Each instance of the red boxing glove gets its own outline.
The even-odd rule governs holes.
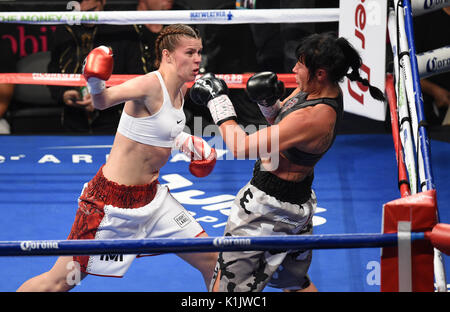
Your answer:
[[[86,58],[83,67],[83,75],[87,83],[89,93],[93,94],[97,94],[102,92],[105,87],[105,81],[109,79],[112,73],[113,69],[113,63],[112,50],[105,46],[99,46],[91,51]]]
[[[215,167],[217,154],[214,148],[211,148],[210,151],[209,156],[204,156],[204,158],[197,160],[191,160],[189,167],[191,174],[197,177],[205,177],[209,175]],[[193,137],[201,140],[203,140],[197,137]]]
[[[201,138],[196,136],[190,135],[182,131],[175,140],[175,147],[189,157],[191,160],[189,167],[191,174],[197,177],[205,177],[211,173],[215,166],[216,162],[217,155],[215,149],[210,147],[206,141]]]

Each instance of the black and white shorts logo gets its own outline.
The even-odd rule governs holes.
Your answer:
[[[108,261],[123,262],[123,254],[107,254],[103,255],[100,255],[99,261]]]
[[[187,216],[185,212],[181,212],[181,213],[177,215],[174,219],[178,225],[182,228],[191,222],[191,219]]]

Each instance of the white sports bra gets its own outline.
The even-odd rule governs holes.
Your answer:
[[[141,117],[133,117],[125,113],[125,110],[123,110],[117,131],[126,137],[137,142],[148,145],[163,147],[172,147],[174,139],[180,134],[184,128],[186,120],[183,110],[184,100],[182,96],[182,104],[180,110],[173,107],[171,100],[164,82],[161,75],[158,71],[153,71],[159,79],[163,93],[163,103],[159,111],[151,116]]]

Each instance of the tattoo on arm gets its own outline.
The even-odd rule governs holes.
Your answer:
[[[332,140],[333,136],[333,129],[334,125],[331,125],[328,130],[326,134],[327,135],[322,136],[318,142],[317,147],[317,149],[322,151],[327,149]]]

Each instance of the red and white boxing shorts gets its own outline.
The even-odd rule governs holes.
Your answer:
[[[97,239],[101,240],[112,239],[176,238],[189,238],[198,236],[205,231],[185,208],[172,196],[166,186],[161,186],[157,180],[147,185],[130,186],[120,185],[105,178],[102,173],[101,167],[95,177],[83,187],[82,193],[78,200],[78,208],[68,240],[85,239]],[[138,255],[127,255],[116,254],[112,255],[74,256],[74,260],[80,264],[81,271],[94,275],[118,277],[122,277],[128,269],[132,262]]]

